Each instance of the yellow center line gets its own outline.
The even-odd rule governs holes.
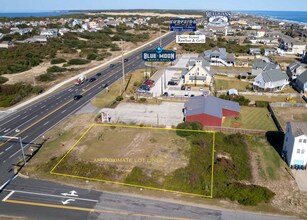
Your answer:
[[[108,214],[119,215],[131,216],[140,217],[159,218],[160,219],[181,220],[191,220],[191,218],[183,218],[167,216],[156,215],[137,213],[132,213],[120,211],[102,210],[90,208],[86,208],[71,206],[66,206],[50,204],[33,202],[22,201],[14,200],[7,200],[3,202],[18,204],[23,205],[27,205],[43,207],[56,208],[61,209],[65,209],[79,211],[92,212]]]
[[[26,128],[19,132],[20,133],[15,134],[15,136],[17,136],[21,134],[35,125],[46,118],[60,109],[66,105],[73,101],[74,100],[71,100],[67,102],[62,105],[53,111],[49,113],[42,118],[30,125]],[[99,83],[96,84],[86,90],[82,93],[81,94],[81,95],[92,89],[98,85]],[[8,139],[8,140],[1,144],[0,143],[0,147],[4,146],[7,143],[13,139]],[[116,72],[105,79],[103,80],[107,80],[112,77],[117,73],[117,69]],[[132,62],[131,64],[126,66],[127,67],[132,65]]]

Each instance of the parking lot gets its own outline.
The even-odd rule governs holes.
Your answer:
[[[170,102],[163,102],[159,105],[152,105],[132,103],[120,103],[115,109],[107,108],[100,110],[105,113],[110,115],[111,119],[111,123],[120,123],[135,124],[139,125],[141,124],[145,125],[160,126],[167,126],[165,127],[175,126],[183,121],[183,115],[182,110],[184,106],[184,103]]]

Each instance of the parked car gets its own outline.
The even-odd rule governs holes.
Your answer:
[[[199,87],[199,91],[203,91],[204,89],[202,86],[200,89]]]
[[[93,82],[97,79],[95,77],[91,77],[89,80],[89,82]]]
[[[164,92],[163,96],[164,94],[164,96],[168,96],[168,92]]]
[[[187,91],[191,91],[191,87],[189,85],[187,88]]]
[[[194,97],[196,95],[192,94],[191,93],[190,97]]]
[[[149,91],[150,90],[150,86],[145,84],[144,84],[140,86],[141,91],[142,90]]]
[[[185,86],[183,84],[181,87],[181,90],[185,90]]]
[[[169,81],[168,84],[169,85],[178,85],[178,83],[173,81]]]
[[[143,83],[147,85],[152,85],[154,82],[154,80],[147,80]]]
[[[183,95],[186,97],[190,96],[189,95],[189,93],[187,92]]]
[[[73,99],[76,100],[78,100],[82,98],[83,96],[79,94],[75,95],[74,95]]]

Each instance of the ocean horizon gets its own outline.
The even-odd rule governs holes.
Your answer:
[[[286,22],[290,22],[299,23],[307,25],[307,11],[261,11],[243,10],[245,11],[239,10],[241,11],[234,11],[240,13],[257,16],[263,17],[280,21]]]
[[[58,10],[60,11],[35,12],[0,12],[0,17],[11,18],[28,17],[52,17],[64,15],[75,14],[82,14],[81,12],[65,10],[62,11]]]

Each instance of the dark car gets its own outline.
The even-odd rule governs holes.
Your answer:
[[[183,84],[181,87],[181,90],[185,90],[185,86]]]
[[[169,81],[168,84],[169,85],[178,85],[178,83],[173,81]]]
[[[89,82],[93,82],[97,79],[95,77],[91,77],[89,80]]]
[[[95,75],[97,76],[101,76],[102,74],[100,72]]]
[[[104,88],[108,87],[108,84],[102,84],[102,88]]]
[[[78,95],[74,95],[73,99],[76,100],[78,100],[82,98],[82,95],[76,94]]]
[[[125,60],[124,58],[124,62],[128,62],[128,61],[127,57]]]
[[[115,65],[114,64],[110,64],[109,67],[110,68],[114,67]]]

